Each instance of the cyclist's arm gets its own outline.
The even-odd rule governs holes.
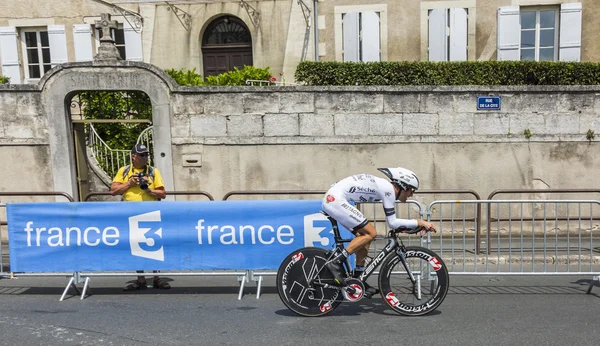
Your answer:
[[[416,228],[419,224],[419,220],[405,219],[400,219],[396,218],[395,205],[395,193],[394,189],[392,185],[388,183],[387,186],[380,186],[381,196],[382,201],[387,223],[389,227],[393,229],[401,227],[412,229]]]

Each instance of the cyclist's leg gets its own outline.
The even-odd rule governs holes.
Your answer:
[[[369,250],[372,242],[369,242],[355,252],[356,256],[356,267],[359,268],[364,268],[366,258],[368,255]]]
[[[360,229],[356,231],[356,238],[348,245],[346,249],[348,253],[356,253],[356,267],[364,266],[365,259],[368,253],[369,248],[371,243],[376,235],[376,230],[371,223],[367,223],[364,228]],[[370,298],[375,294],[379,293],[379,289],[370,286],[366,281],[363,282],[365,286],[365,297]],[[358,277],[363,271],[355,273]],[[357,247],[355,250],[351,249],[353,245]],[[358,238],[361,242],[356,241]]]
[[[341,196],[328,192],[323,200],[322,207],[327,214],[353,233],[356,237],[351,241],[349,246],[354,243],[354,249],[348,247],[331,262],[326,265],[327,269],[334,275],[334,280],[338,285],[343,285],[344,271],[342,264],[344,257],[349,256],[352,252],[348,251],[349,249],[354,251],[357,247],[357,241],[359,246],[369,241],[369,236],[363,234],[370,234],[366,217],[346,200]],[[371,226],[374,235],[375,229]]]
[[[346,248],[347,254],[352,254],[356,252],[358,257],[358,251],[364,248],[372,242],[376,236],[376,231],[375,227],[365,219],[366,224],[360,225],[353,230],[355,237],[348,245]],[[368,254],[368,247],[366,250]],[[362,259],[364,263],[364,256]],[[363,255],[367,255],[363,253]]]

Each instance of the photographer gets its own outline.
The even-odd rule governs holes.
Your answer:
[[[135,144],[131,151],[131,160],[132,164],[120,168],[113,180],[110,191],[112,195],[123,195],[123,201],[158,201],[166,197],[166,193],[160,172],[158,169],[147,164],[149,152],[146,146],[142,144]],[[147,288],[146,278],[143,276],[138,276],[137,280],[125,286],[124,291],[133,291]],[[153,288],[170,289],[169,283],[155,275],[153,281]],[[143,273],[143,271],[138,271],[138,273]]]

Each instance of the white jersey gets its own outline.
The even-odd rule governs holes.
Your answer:
[[[365,202],[382,201],[383,206],[387,222],[390,228],[406,227],[407,228],[417,228],[417,220],[399,219],[395,217],[395,193],[393,185],[387,180],[368,174],[358,174],[346,178],[332,185],[325,197],[323,201],[323,209],[336,220],[346,227],[352,229],[363,228],[366,224],[366,218],[355,208],[349,204],[343,202]]]

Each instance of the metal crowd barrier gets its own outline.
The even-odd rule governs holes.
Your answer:
[[[243,195],[247,196],[268,195],[277,195],[281,196],[298,195],[324,195],[327,191],[311,190],[264,190],[260,191],[244,190],[237,191],[233,191],[229,192],[224,195],[223,200],[228,200],[232,196],[236,196]]]
[[[68,194],[63,192],[49,191],[51,192],[0,192],[0,197],[63,197],[69,201],[73,203],[74,198]],[[11,272],[5,272],[5,268],[9,268],[7,258],[9,253],[4,253],[5,247],[3,243],[5,242],[2,237],[2,233],[0,230],[0,277],[11,277]],[[0,220],[0,227],[7,226],[7,222],[4,220]],[[6,204],[4,203],[0,203],[0,208],[5,208]]]
[[[407,236],[407,243],[417,242],[422,246],[426,246],[439,253],[445,261],[452,275],[593,275],[596,282],[600,277],[600,245],[600,225],[594,223],[600,220],[599,200],[490,200],[499,193],[579,193],[600,192],[600,190],[497,190],[486,200],[480,200],[479,195],[470,190],[428,190],[418,194],[472,194],[476,200],[438,200],[432,202],[426,207],[414,199],[405,205],[407,209],[397,208],[398,216],[409,218],[424,218],[434,223],[439,231],[424,238],[417,236]],[[238,300],[242,297],[245,282],[253,281],[257,283],[257,299],[259,298],[263,277],[276,275],[275,271],[244,270],[240,271],[161,272],[161,275],[184,276],[237,276],[240,286]],[[137,272],[79,272],[75,273],[17,273],[18,276],[72,276],[61,298],[65,297],[69,288],[73,288],[84,298],[91,277],[119,276],[138,276]],[[232,196],[252,196],[261,195],[280,196],[301,195],[323,195],[325,191],[268,190],[264,191],[231,191],[224,196],[223,200],[227,200]],[[380,228],[383,221],[385,232],[387,228],[382,207],[375,202],[357,204],[363,213]],[[69,195],[58,192],[30,193],[10,193],[2,192],[0,196],[63,196],[73,202]],[[211,195],[203,191],[175,191],[168,194],[179,195],[201,194],[213,200]],[[0,275],[14,275],[4,272],[4,254],[1,249]],[[85,196],[84,201],[95,195],[109,195],[109,192],[94,192]],[[84,286],[82,293],[75,285],[83,282]],[[481,234],[482,224],[485,228]]]
[[[600,190],[596,189],[501,189],[493,191],[488,197],[487,200],[491,200],[497,195],[504,195],[511,194],[509,195],[539,194],[596,194],[600,194]],[[504,218],[503,220],[502,218],[498,219],[492,217],[490,213],[490,209],[488,207],[487,212],[487,220],[486,229],[489,230],[491,222],[500,221],[508,221]],[[564,217],[558,219],[561,221],[565,221]],[[489,242],[487,251],[490,251]],[[518,198],[519,201],[523,198]]]
[[[168,190],[167,195],[179,196],[183,196],[202,195],[207,197],[210,201],[214,200],[213,196],[209,193],[205,191],[169,191]],[[91,192],[87,194],[84,197],[83,201],[89,201],[90,197],[101,196],[112,196],[110,192]]]
[[[600,232],[599,219],[600,201],[594,200],[464,200],[462,201],[435,201],[428,206],[429,211],[436,209],[441,213],[450,208],[452,217],[441,225],[442,232],[431,241],[430,248],[441,256],[449,268],[450,274],[459,275],[588,275],[593,276],[588,291],[600,280],[600,246]],[[484,240],[488,250],[482,255],[476,251],[476,237],[470,234],[474,228],[465,217],[477,204],[486,209],[486,215],[494,215],[484,220],[475,221],[487,225]]]

